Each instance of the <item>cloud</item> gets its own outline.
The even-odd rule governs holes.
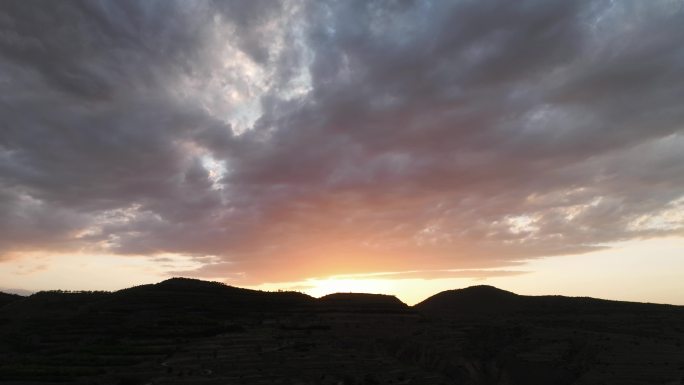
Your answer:
[[[683,232],[684,219],[678,214],[684,194],[684,112],[679,102],[684,96],[684,7],[673,2],[462,1],[454,2],[410,1],[344,2],[273,1],[255,2],[16,2],[0,6],[0,108],[0,260],[22,250],[64,251],[75,250],[117,254],[186,255],[204,266],[183,274],[260,282],[290,281],[317,276],[392,271],[425,271],[503,269],[530,258],[591,251],[608,242]]]
[[[482,280],[489,278],[497,277],[523,275],[529,273],[528,271],[512,270],[500,270],[466,269],[464,270],[430,270],[426,271],[422,270],[413,271],[359,274],[344,276],[337,276],[333,277],[343,279],[348,278],[353,279],[358,278],[365,279],[382,278],[399,279],[431,279],[454,278],[468,278]]]

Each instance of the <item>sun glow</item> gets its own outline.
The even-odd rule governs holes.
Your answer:
[[[410,306],[438,292],[451,289],[484,284],[491,285],[521,294],[538,295],[553,293],[572,296],[591,296],[610,299],[684,304],[681,292],[684,264],[681,253],[684,248],[684,240],[679,237],[669,237],[608,244],[606,249],[580,255],[541,258],[529,261],[517,268],[526,274],[483,277],[442,277],[400,278],[400,274],[382,273],[353,276],[332,276],[324,278],[314,278],[293,282],[267,283],[250,288],[262,290],[288,290],[299,291],[315,297],[319,297],[336,292],[359,292],[394,295]],[[651,284],[658,281],[658,286]]]
[[[341,292],[356,292],[382,294],[392,292],[393,287],[391,280],[383,279],[368,279],[346,278],[340,278],[331,277],[323,279],[315,279],[307,280],[306,283],[311,286],[303,291],[310,295],[317,297],[323,296],[329,294]]]
[[[299,282],[281,283],[266,283],[250,287],[254,289],[271,291],[274,290],[286,290],[303,292],[314,297],[319,297],[335,293],[347,293],[351,292],[358,293],[387,294],[392,294],[396,292],[396,281],[391,279],[354,278],[334,276],[323,278],[310,278]]]
[[[456,287],[465,287],[482,283],[479,279],[463,278],[434,279],[410,278],[391,278],[384,273],[375,278],[339,276],[332,276],[324,278],[312,278],[297,282],[281,283],[268,283],[250,287],[254,289],[271,291],[278,290],[298,291],[318,298],[332,293],[364,293],[394,295],[407,304],[413,305],[438,292]]]

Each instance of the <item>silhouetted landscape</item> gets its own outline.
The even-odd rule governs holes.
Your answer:
[[[684,385],[684,0],[0,0],[0,385],[72,384],[77,385],[448,385]]]
[[[486,285],[441,292],[412,307],[389,295],[338,293],[317,299],[297,292],[266,292],[237,288],[217,283],[175,277],[157,284],[138,286],[114,292],[83,292],[43,291],[27,297],[0,294],[0,383],[12,384],[74,383],[79,384],[509,384],[684,384],[684,306],[623,302],[560,296],[522,296]]]

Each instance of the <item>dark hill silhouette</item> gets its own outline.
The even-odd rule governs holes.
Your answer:
[[[666,305],[606,300],[587,297],[541,296],[530,296],[520,295],[486,285],[440,292],[415,305],[414,308],[429,316],[464,317],[498,314],[522,314],[533,315],[577,313],[599,313],[666,311],[681,307]]]
[[[484,285],[460,289],[444,291],[434,295],[414,306],[418,310],[427,314],[435,315],[456,313],[461,314],[483,314],[516,311],[520,305],[520,297],[516,294],[490,286]]]
[[[515,314],[584,313],[604,313],[609,312],[669,310],[673,305],[649,304],[606,300],[584,297],[544,296],[530,296],[520,295],[490,286],[483,285],[440,292],[411,307],[390,295],[355,293],[335,293],[317,299],[298,292],[268,292],[234,287],[222,283],[183,278],[172,278],[161,282],[137,286],[113,292],[95,292],[42,291],[27,297],[12,294],[0,293],[0,304],[8,315],[21,317],[48,316],[55,318],[69,317],[81,312],[98,313],[152,313],[181,311],[194,314],[223,315],[272,312],[311,311],[317,310],[330,311],[402,312],[412,310],[418,311],[428,316],[475,316],[491,314]]]
[[[155,284],[141,285],[113,292],[88,292],[44,291],[36,293],[20,301],[15,301],[3,307],[0,317],[29,320],[38,319],[80,324],[106,324],[121,332],[166,333],[162,328],[149,330],[160,321],[174,319],[176,324],[193,324],[202,323],[204,330],[218,330],[215,325],[223,323],[219,321],[229,317],[240,317],[252,314],[275,313],[281,314],[304,311],[315,306],[315,299],[305,294],[294,292],[266,292],[233,287],[221,283],[182,278],[174,278]]]
[[[33,294],[18,301],[13,301],[1,309],[6,316],[13,318],[36,318],[55,319],[70,318],[81,312],[86,306],[111,295],[111,293],[105,292],[72,292],[56,290],[52,291],[41,291]]]
[[[265,292],[192,279],[174,278],[155,284],[143,285],[113,292],[83,292],[43,291],[27,297],[0,295],[0,300],[11,300],[0,308],[0,383],[147,384],[267,383],[378,384],[441,384],[454,383],[476,385],[623,384],[681,383],[684,373],[681,367],[684,338],[684,306],[633,303],[576,297],[519,295],[489,286],[477,286],[438,293],[411,308],[392,295],[336,293],[318,299],[296,292]]]
[[[217,282],[211,282],[185,278],[172,278],[156,284],[138,286],[114,292],[111,298],[101,304],[105,308],[126,310],[139,309],[147,311],[154,309],[160,310],[171,309],[205,313],[237,314],[249,311],[258,311],[267,312],[296,310],[313,306],[315,299],[307,295],[296,292],[267,292],[234,287]]]
[[[2,307],[8,304],[21,299],[25,297],[19,295],[1,292],[0,293],[0,307]]]
[[[410,310],[409,306],[404,303],[394,296],[378,294],[352,293],[336,293],[320,297],[317,302],[320,308],[333,311],[377,312],[384,313],[405,312]]]

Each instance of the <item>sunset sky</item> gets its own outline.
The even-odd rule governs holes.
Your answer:
[[[0,1],[0,291],[30,292],[47,289],[117,289],[183,275],[244,287],[299,290],[317,296],[338,290],[395,294],[410,305],[442,290],[484,283],[523,294],[559,294],[684,304],[684,0],[564,0],[342,1],[306,0],[176,1],[27,1]]]

